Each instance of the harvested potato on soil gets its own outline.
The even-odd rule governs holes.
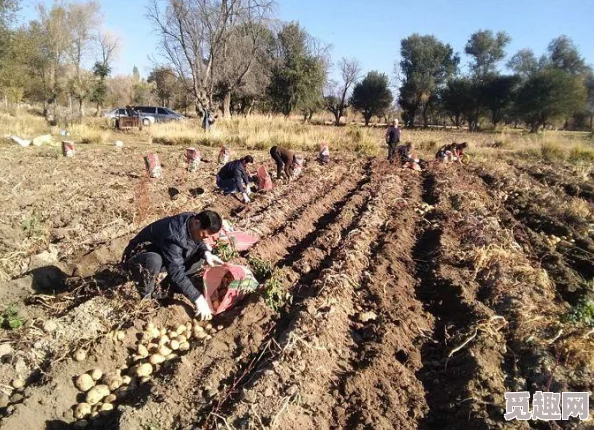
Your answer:
[[[75,381],[75,385],[80,391],[85,392],[89,391],[94,385],[95,387],[95,381],[92,377],[91,375],[85,373],[78,376],[76,380]]]
[[[188,351],[190,349],[190,345],[187,341],[180,344],[179,349],[181,351]]]
[[[16,389],[19,389],[25,386],[25,381],[21,379],[18,378],[11,381],[11,386]]]
[[[174,339],[170,341],[170,346],[171,350],[175,351],[175,350],[179,349],[179,345],[180,345],[179,341],[178,341]]]
[[[86,359],[87,355],[87,353],[83,350],[80,349],[75,352],[73,357],[75,361],[80,362]]]
[[[165,357],[157,353],[150,356],[149,361],[152,365],[157,365],[162,363],[165,361]]]
[[[74,411],[74,418],[79,419],[79,420],[87,417],[87,416],[91,414],[91,405],[87,403],[80,403],[75,406]]]
[[[118,372],[108,372],[103,378],[103,383],[108,386],[109,390],[112,391],[116,390],[118,388],[122,385],[122,379]]]
[[[153,366],[149,363],[145,363],[140,365],[139,365],[136,370],[136,375],[141,378],[147,377],[148,376],[152,374],[153,370]]]
[[[97,404],[110,394],[110,390],[109,390],[108,386],[101,384],[102,385],[97,385],[89,390],[86,397],[87,403],[91,405],[95,405]]]
[[[141,344],[139,344],[137,348],[137,355],[142,358],[144,358],[148,356],[149,355],[149,351],[147,347]]]
[[[96,381],[100,380],[102,378],[103,374],[102,370],[98,369],[93,369],[90,373],[91,377]]]
[[[165,345],[161,345],[158,349],[158,353],[164,357],[170,354],[171,354],[172,350],[168,347]]]

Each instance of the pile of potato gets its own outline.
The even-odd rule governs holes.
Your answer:
[[[194,320],[170,330],[157,328],[151,321],[147,323],[136,346],[136,351],[131,358],[131,367],[123,367],[115,371],[104,374],[99,368],[80,375],[76,378],[75,383],[76,388],[86,394],[85,401],[74,405],[74,417],[77,421],[77,428],[85,428],[89,418],[93,418],[113,410],[115,402],[121,399],[135,389],[139,383],[147,382],[160,365],[170,360],[177,358],[179,353],[187,351],[191,348],[190,340],[197,344],[207,342],[217,330],[210,323],[203,327],[198,321]],[[124,338],[123,334],[113,338],[121,341]],[[224,328],[219,325],[218,330]]]
[[[556,247],[557,245],[563,241],[574,244],[576,240],[571,237],[567,237],[565,236],[559,237],[555,235],[546,235],[545,233],[543,241],[548,245],[552,247]]]
[[[426,203],[423,203],[421,206],[416,208],[415,211],[418,214],[422,216],[423,216],[434,209],[434,206],[430,205]]]

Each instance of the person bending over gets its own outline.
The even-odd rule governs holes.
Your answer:
[[[235,193],[241,193],[245,203],[250,203],[250,197],[251,192],[249,184],[250,179],[247,169],[247,165],[254,162],[253,158],[250,154],[240,159],[229,162],[222,167],[218,173],[216,179],[216,185],[222,190],[225,195]]]
[[[196,306],[196,314],[203,320],[211,320],[213,311],[204,296],[193,284],[188,275],[196,274],[206,260],[207,265],[225,264],[222,260],[213,254],[211,249],[203,240],[218,233],[222,227],[222,218],[217,212],[206,210],[199,213],[183,213],[156,221],[142,229],[129,243],[123,253],[122,262],[124,269],[129,272],[136,283],[142,298],[159,298],[155,293],[155,287],[159,274],[166,272],[165,283],[184,295]]]

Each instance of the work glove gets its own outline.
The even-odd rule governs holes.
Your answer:
[[[205,251],[205,257],[206,263],[210,266],[221,265],[225,264],[223,260],[222,260],[217,256],[216,256],[209,251]]]
[[[243,193],[242,195],[244,200],[244,203],[248,204],[248,203],[252,202],[251,201],[247,193]]]
[[[197,309],[196,312],[196,316],[199,317],[203,321],[211,320],[213,315],[213,311],[207,301],[203,295],[202,295],[196,300],[195,305]]]
[[[246,187],[246,193],[249,197],[252,193],[251,188],[249,184]]]

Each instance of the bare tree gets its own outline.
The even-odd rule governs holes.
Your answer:
[[[111,65],[117,54],[119,47],[120,41],[118,37],[108,31],[101,30],[95,37],[98,58],[93,67],[93,73],[96,80],[90,100],[96,103],[96,116],[102,115],[103,106],[105,102],[107,94],[107,89],[106,80],[112,71]]]
[[[70,84],[71,95],[78,101],[80,117],[84,116],[84,102],[91,94],[91,90],[92,79],[89,79],[89,74],[83,70],[83,63],[90,53],[95,35],[95,31],[101,22],[102,18],[100,12],[100,4],[94,1],[90,1],[86,3],[70,3],[68,13],[68,23],[71,34],[71,45],[70,54],[71,60],[75,68],[75,75]]]
[[[180,77],[191,77],[191,91],[195,99],[197,113],[201,110],[210,109],[213,103],[213,95],[217,81],[213,71],[215,66],[230,87],[241,84],[244,77],[249,71],[257,52],[258,29],[272,8],[273,2],[269,0],[149,0],[148,17],[153,23],[161,39],[162,53],[176,69]],[[241,44],[241,49],[232,49],[232,44],[238,40],[238,33],[247,34],[246,39],[251,41],[247,48]]]
[[[105,31],[101,31],[96,35],[95,40],[97,44],[99,52],[99,60],[104,67],[110,68],[113,61],[117,56],[121,44],[120,40],[118,36],[106,30]]]
[[[258,60],[266,49],[273,36],[270,30],[262,24],[267,12],[266,8],[256,10],[259,16],[252,16],[250,11],[244,18],[244,23],[231,28],[224,39],[221,55],[215,58],[213,70],[214,82],[216,81],[216,88],[223,103],[223,113],[226,118],[230,117],[231,94],[239,88],[245,86],[254,67],[261,64]]]
[[[343,58],[339,61],[338,65],[341,75],[342,83],[332,82],[329,86],[325,97],[326,107],[335,117],[335,125],[339,127],[341,118],[349,106],[348,98],[350,89],[356,84],[360,77],[361,71],[361,66],[357,59],[351,59]]]
[[[50,115],[50,107],[53,107],[53,114],[55,118],[58,97],[62,94],[61,71],[65,63],[68,49],[71,43],[71,35],[68,30],[68,12],[65,6],[56,3],[49,9],[43,4],[37,5],[38,19],[30,23],[29,32],[34,45],[32,57],[29,62],[31,68],[40,80],[42,85],[42,95],[44,111],[44,116],[49,119]]]

